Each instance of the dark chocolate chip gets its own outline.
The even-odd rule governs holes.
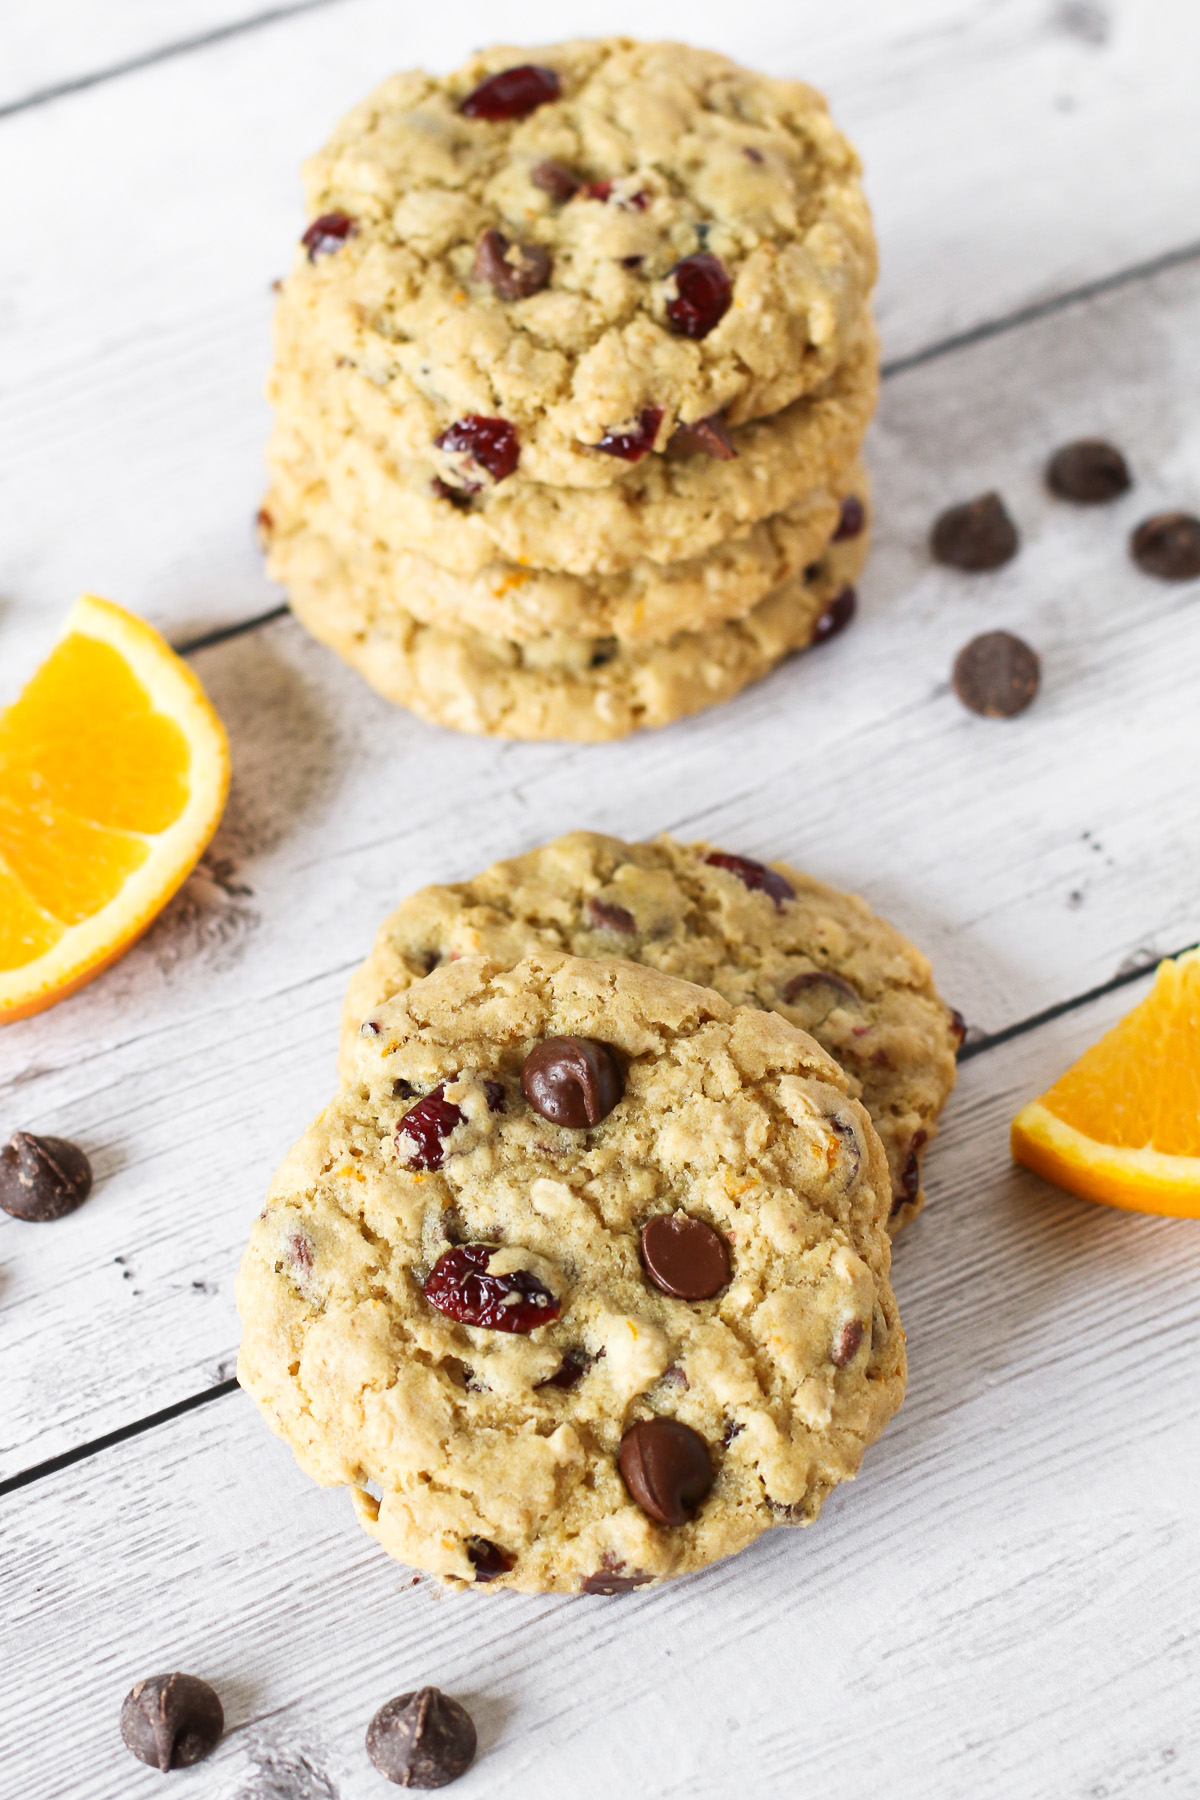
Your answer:
[[[219,1697],[207,1682],[182,1672],[154,1676],[135,1684],[123,1702],[120,1718],[121,1735],[126,1746],[136,1758],[162,1772],[187,1767],[204,1760],[218,1744],[224,1729],[224,1713]]]
[[[1083,504],[1097,504],[1112,500],[1130,488],[1131,476],[1125,459],[1119,450],[1103,439],[1082,439],[1063,446],[1052,456],[1046,470],[1047,485],[1058,496]]]
[[[711,1488],[715,1477],[707,1445],[699,1434],[681,1422],[667,1417],[655,1417],[635,1423],[622,1437],[618,1455],[620,1472],[631,1497],[650,1517],[667,1526],[683,1525],[692,1517]]]
[[[835,1334],[830,1353],[830,1358],[835,1367],[844,1367],[853,1360],[861,1345],[864,1335],[864,1327],[858,1319],[852,1319],[844,1322]]]
[[[481,483],[472,483],[457,488],[439,477],[434,477],[430,485],[438,497],[447,501],[459,511],[472,511],[473,496],[481,491]]]
[[[1139,525],[1132,535],[1130,548],[1134,560],[1143,571],[1164,580],[1179,581],[1190,580],[1200,576],[1200,518],[1183,512],[1172,512],[1153,516]]]
[[[893,1216],[905,1205],[915,1201],[920,1191],[920,1154],[929,1136],[925,1130],[919,1129],[913,1136],[901,1173],[898,1188],[894,1190],[893,1204],[891,1210]]]
[[[582,1582],[579,1591],[584,1594],[611,1596],[627,1593],[647,1584],[652,1580],[651,1576],[639,1570],[628,1570],[625,1563],[606,1552],[601,1556],[599,1568]]]
[[[466,1553],[475,1571],[473,1579],[477,1583],[488,1583],[511,1571],[517,1559],[490,1540],[477,1536],[465,1540]]]
[[[961,1012],[951,1008],[951,1027],[956,1039],[956,1047],[960,1048],[965,1040],[968,1029],[966,1021]]]
[[[1038,692],[1040,681],[1040,666],[1038,656],[1023,640],[1008,632],[996,631],[983,634],[970,641],[957,655],[952,674],[954,690],[961,702],[975,713],[992,718],[1006,718],[1018,715],[1030,705]]]
[[[565,1036],[545,1039],[528,1054],[521,1069],[521,1086],[529,1104],[539,1115],[553,1123],[577,1130],[595,1126],[611,1113],[624,1094],[624,1076],[613,1049],[605,1043],[589,1038]]]
[[[366,1733],[366,1750],[376,1769],[393,1784],[411,1788],[432,1789],[447,1785],[465,1773],[475,1756],[477,1741],[473,1720],[461,1703],[431,1686],[395,1697],[379,1709],[371,1720]]]
[[[637,927],[634,917],[626,908],[616,903],[603,901],[593,896],[587,900],[585,909],[591,929],[617,933],[621,935],[635,935]]]
[[[730,1420],[726,1425],[722,1435],[722,1446],[728,1448],[734,1440],[744,1429],[744,1425],[736,1420]]]
[[[619,640],[615,637],[605,637],[594,640],[593,648],[589,660],[589,667],[600,667],[616,659],[619,653]]]
[[[484,1079],[483,1086],[487,1105],[489,1113],[496,1114],[504,1113],[506,1109],[506,1094],[502,1083],[489,1079]]]
[[[17,1131],[0,1152],[0,1207],[12,1216],[31,1222],[43,1222],[60,1218],[76,1210],[88,1198],[94,1180],[89,1159],[78,1146],[62,1138]]]
[[[530,173],[531,182],[541,190],[547,193],[556,204],[566,204],[583,184],[581,178],[563,164],[548,159],[535,166]]]
[[[857,609],[857,598],[856,589],[847,583],[833,597],[814,623],[810,640],[811,645],[822,644],[842,633],[854,619]]]
[[[514,243],[495,226],[484,230],[478,238],[473,273],[475,279],[488,282],[499,297],[510,301],[531,296],[545,288],[550,281],[552,264],[549,254],[541,245]]]
[[[863,502],[858,496],[848,495],[842,501],[839,521],[833,537],[834,542],[849,540],[861,535],[866,523],[866,512]]]
[[[537,1389],[554,1388],[569,1392],[577,1387],[596,1359],[581,1349],[568,1349],[563,1355],[558,1370],[544,1380],[535,1384]]]
[[[931,538],[932,553],[937,561],[967,571],[980,571],[994,569],[1009,561],[1017,552],[1019,535],[998,493],[989,492],[971,501],[951,507],[941,514],[934,525]]]
[[[816,969],[801,972],[790,979],[781,992],[781,999],[786,1004],[796,1004],[801,998],[822,989],[832,997],[834,1007],[847,1001],[856,1006],[861,1004],[861,995],[848,981],[828,970]]]
[[[664,1293],[690,1301],[706,1300],[716,1294],[730,1280],[730,1261],[727,1242],[714,1228],[702,1220],[679,1211],[659,1214],[643,1227],[640,1240],[642,1260],[651,1281]]]
[[[690,423],[679,422],[669,441],[669,449],[685,455],[703,453],[717,460],[730,460],[736,458],[737,452],[721,411]]]
[[[722,852],[711,852],[704,859],[707,864],[728,871],[737,877],[748,890],[762,892],[772,899],[778,911],[784,902],[795,898],[795,891],[791,883],[781,874],[756,860]]]

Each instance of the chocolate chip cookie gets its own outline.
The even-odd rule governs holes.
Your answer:
[[[889,1279],[889,1181],[882,1147],[842,1072],[808,1035],[779,1017],[628,961],[571,958],[543,951],[512,967],[470,957],[438,970],[370,1013],[350,1084],[305,1133],[278,1173],[239,1272],[240,1380],[311,1476],[351,1487],[360,1520],[393,1556],[453,1583],[608,1594],[704,1567],[777,1525],[811,1523],[834,1485],[851,1477],[904,1395],[904,1344]]]
[[[373,951],[351,980],[343,1013],[341,1069],[349,1077],[359,1026],[374,1008],[438,966],[461,956],[484,954],[512,962],[545,947],[580,956],[623,956],[715,989],[730,1002],[772,1009],[813,1035],[840,1064],[867,1107],[887,1153],[891,1176],[893,1232],[921,1210],[921,1160],[954,1082],[963,1021],[938,996],[926,958],[856,896],[839,892],[780,862],[767,865],[702,844],[682,845],[666,837],[634,845],[589,832],[576,832],[497,865],[470,881],[427,887],[407,898],[380,928]]]
[[[805,83],[765,78],[707,50],[615,38],[530,49],[490,48],[448,76],[397,73],[353,110],[304,169],[309,219],[281,297],[309,361],[361,374],[461,489],[516,480],[589,488],[607,486],[629,462],[661,454],[683,426],[718,431],[778,412],[832,374],[865,309],[877,261],[856,153],[832,124],[823,99]]]

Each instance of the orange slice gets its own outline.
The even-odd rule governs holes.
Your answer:
[[[1045,1094],[1025,1107],[1012,1123],[1011,1143],[1013,1158],[1071,1193],[1130,1210],[1200,1218],[1200,948],[1160,964],[1151,993],[1068,1070]]]
[[[191,871],[219,822],[227,794],[230,764],[225,733],[198,680],[154,629],[110,602],[85,595],[70,612],[58,644],[13,705],[0,714],[0,1022],[39,1011],[83,985],[121,954],[151,922]]]

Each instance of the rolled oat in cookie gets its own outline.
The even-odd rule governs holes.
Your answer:
[[[254,1228],[237,1283],[244,1332],[238,1378],[316,1480],[351,1487],[360,1520],[391,1554],[454,1584],[610,1594],[709,1565],[776,1525],[811,1522],[834,1485],[850,1478],[904,1395],[904,1342],[889,1281],[891,1187],[881,1144],[843,1073],[810,1036],[780,1017],[629,961],[535,953],[514,965],[465,956],[378,1005],[356,1043],[352,1080],[288,1155]]]
[[[458,956],[483,954],[514,961],[543,948],[583,956],[623,956],[715,989],[733,1004],[771,1008],[812,1034],[845,1071],[870,1113],[887,1152],[893,1187],[892,1231],[912,1219],[922,1206],[921,1161],[953,1084],[964,1021],[938,996],[927,959],[859,897],[837,891],[783,863],[765,864],[702,844],[683,845],[667,837],[638,845],[588,832],[576,832],[490,868],[473,880],[425,888],[404,901],[380,928],[372,952],[351,980],[343,1012],[341,1068],[348,1077],[360,1025],[378,1005],[438,965]]]

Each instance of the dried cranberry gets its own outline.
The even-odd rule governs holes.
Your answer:
[[[722,411],[690,423],[680,422],[671,436],[670,447],[683,454],[703,453],[719,460],[736,459],[737,453]]]
[[[544,289],[550,280],[552,264],[549,253],[538,244],[515,244],[495,226],[484,230],[478,238],[473,274],[475,279],[488,282],[498,297],[504,300],[514,300],[531,296]]]
[[[581,191],[584,198],[605,202],[609,199],[614,184],[608,180],[586,183]]]
[[[854,495],[847,495],[842,501],[839,521],[832,540],[836,542],[851,539],[860,535],[865,525],[866,517],[865,508],[861,499]]]
[[[498,483],[514,472],[519,458],[519,440],[515,428],[505,419],[478,415],[467,415],[450,426],[435,439],[435,447],[465,455],[482,468]]]
[[[300,240],[308,255],[309,262],[315,262],[319,256],[331,254],[340,249],[349,237],[357,233],[357,223],[352,217],[339,212],[334,212],[317,217],[308,227]]]
[[[632,463],[640,460],[653,449],[663,417],[663,408],[648,407],[641,412],[635,429],[631,431],[607,431],[594,448]]]
[[[771,868],[755,860],[721,852],[713,852],[705,858],[707,864],[724,869],[735,875],[747,889],[763,892],[773,900],[778,910],[786,900],[795,899],[795,890],[787,879]]]
[[[593,895],[586,901],[586,912],[591,928],[598,931],[609,931],[625,935],[636,934],[636,922],[633,915],[625,907],[613,902],[606,902]]]
[[[437,1170],[443,1166],[445,1140],[464,1118],[460,1108],[444,1098],[444,1082],[435,1088],[404,1115],[396,1128],[397,1142],[401,1157],[405,1156],[405,1138],[411,1146],[406,1158],[408,1166],[425,1170]]]
[[[920,1128],[914,1135],[901,1174],[898,1191],[895,1195],[891,1211],[894,1216],[904,1204],[915,1201],[920,1190],[920,1152],[926,1143],[928,1134]]]
[[[814,623],[810,642],[815,645],[823,643],[840,634],[853,621],[857,608],[856,590],[850,585],[845,585],[835,595]]]
[[[471,91],[461,103],[459,110],[465,116],[494,122],[523,119],[544,104],[558,99],[561,91],[560,78],[554,69],[540,65],[529,64],[515,66],[487,78]]]
[[[531,172],[530,179],[533,184],[548,195],[555,204],[563,204],[570,200],[581,186],[581,178],[564,165],[549,159],[538,164]]]
[[[615,192],[615,204],[626,210],[644,211],[651,205],[652,195],[646,189],[640,189],[628,194]],[[608,202],[614,198],[615,183],[609,179],[586,184],[581,190],[582,197],[602,202]]]
[[[532,1273],[521,1269],[498,1275],[487,1273],[487,1265],[497,1249],[493,1245],[474,1243],[450,1248],[438,1260],[424,1282],[424,1295],[436,1309],[460,1323],[508,1332],[528,1332],[555,1319],[560,1311],[560,1303]]]
[[[472,1537],[465,1541],[466,1553],[475,1570],[474,1578],[476,1582],[489,1582],[511,1571],[515,1564],[516,1558],[491,1541],[481,1537]]]
[[[761,165],[764,161],[763,152],[752,146],[743,146],[743,154],[754,164]]]
[[[676,333],[695,340],[702,339],[710,333],[729,309],[732,302],[732,285],[724,266],[717,257],[707,252],[700,252],[683,259],[674,266],[676,297],[667,303],[666,311],[669,322]]]

